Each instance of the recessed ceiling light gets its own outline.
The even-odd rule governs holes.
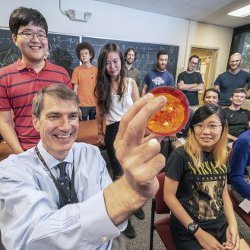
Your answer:
[[[243,7],[229,13],[228,14],[228,15],[240,17],[245,17],[249,15],[250,15],[250,5],[246,5],[248,6]]]

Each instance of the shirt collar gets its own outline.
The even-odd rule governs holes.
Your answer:
[[[42,145],[41,139],[37,145],[37,147],[41,155],[49,168],[50,169],[51,169],[56,166],[61,162],[55,158],[50,154],[46,151]],[[71,148],[68,153],[63,162],[65,162],[73,164],[73,149]]]
[[[125,66],[127,70],[131,70],[132,69],[133,70],[134,69],[133,64],[129,69],[126,64]]]
[[[22,63],[21,59],[19,58],[16,63],[17,67],[17,70],[20,71],[25,69],[29,69],[26,65]],[[51,63],[47,60],[45,60],[45,64],[42,70],[43,70],[50,66]]]

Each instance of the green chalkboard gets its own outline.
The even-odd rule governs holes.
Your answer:
[[[137,58],[135,62],[134,66],[140,70],[142,81],[148,72],[154,68],[156,61],[156,56],[158,51],[162,49],[167,50],[169,58],[167,67],[168,71],[172,73],[175,78],[176,74],[179,48],[179,46],[159,44],[145,43],[126,41],[117,40],[105,39],[86,37],[82,37],[82,41],[85,41],[91,43],[95,50],[96,57],[93,61],[94,64],[96,64],[99,53],[102,47],[107,43],[116,43],[121,49],[125,53],[126,49],[130,47],[134,48],[137,52]]]

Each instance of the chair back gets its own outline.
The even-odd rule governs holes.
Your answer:
[[[165,178],[165,174],[163,171],[161,174],[160,172],[157,176],[159,183],[159,189],[155,196],[155,212],[158,214],[162,214],[169,213],[170,211],[165,202],[163,198],[164,182]]]

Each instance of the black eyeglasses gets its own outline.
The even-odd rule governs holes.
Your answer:
[[[46,33],[41,31],[37,32],[27,31],[24,31],[17,33],[17,35],[21,35],[23,38],[28,39],[32,39],[34,36],[35,34],[40,41],[41,41],[47,38],[47,34]]]
[[[189,61],[191,64],[198,65],[198,62]]]

